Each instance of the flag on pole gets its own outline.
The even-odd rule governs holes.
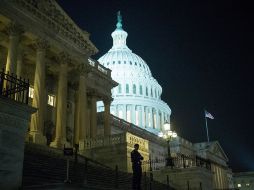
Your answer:
[[[212,119],[214,119],[214,118],[210,113],[205,110],[205,117]]]

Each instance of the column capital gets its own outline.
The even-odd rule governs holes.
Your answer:
[[[9,35],[14,36],[18,36],[24,32],[23,26],[15,22],[11,22],[7,27],[7,31]]]
[[[103,99],[103,103],[106,104],[111,104],[111,103],[113,100],[113,98],[109,97],[104,97]]]
[[[81,63],[78,67],[78,69],[81,75],[85,76],[86,78],[88,74],[90,71],[91,73],[91,68],[88,64],[84,63]]]
[[[71,62],[71,57],[70,56],[67,52],[63,51],[59,53],[58,52],[57,59],[57,60],[59,63],[66,64]]]
[[[36,39],[34,42],[34,46],[36,49],[37,50],[42,51],[43,50],[47,50],[49,47],[49,42],[47,40],[40,38]]]

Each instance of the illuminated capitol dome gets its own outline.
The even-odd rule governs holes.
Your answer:
[[[122,29],[122,19],[119,11],[115,31],[111,35],[113,39],[113,47],[104,55],[98,60],[104,66],[112,70],[112,78],[120,84],[112,90],[113,101],[110,108],[111,114],[123,119],[147,130],[154,133],[158,133],[162,128],[163,125],[167,120],[169,123],[171,111],[168,105],[161,100],[162,89],[155,78],[154,79],[149,68],[145,61],[139,56],[132,52],[127,46],[126,41],[128,34]],[[104,109],[103,105],[100,101],[97,105],[98,111],[103,111]]]

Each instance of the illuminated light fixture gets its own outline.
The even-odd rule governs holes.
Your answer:
[[[169,144],[173,139],[177,137],[177,133],[176,132],[171,130],[171,127],[169,122],[168,124],[167,120],[164,124],[164,132],[159,132],[158,135],[159,137],[164,138],[167,142],[168,154],[166,160],[166,166],[171,166],[172,169],[174,165],[174,164],[172,160],[172,159],[170,151],[170,144]]]

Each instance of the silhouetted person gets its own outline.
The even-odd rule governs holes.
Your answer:
[[[133,177],[132,186],[133,190],[138,190],[142,189],[140,187],[141,183],[142,171],[141,164],[142,164],[141,160],[143,160],[143,158],[139,152],[138,153],[139,145],[140,144],[136,144],[134,145],[134,149],[131,153],[131,157],[133,173]]]

